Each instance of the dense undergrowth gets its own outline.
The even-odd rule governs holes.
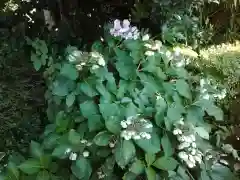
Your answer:
[[[239,43],[214,45],[225,40],[235,40],[239,37],[238,1],[150,1],[119,1],[114,2],[104,1],[92,1],[80,2],[75,0],[69,1],[26,1],[19,2],[11,1],[4,5],[0,23],[4,26],[1,47],[1,125],[1,135],[5,138],[1,144],[2,174],[0,178],[8,180],[12,179],[16,180],[95,179],[197,179],[203,180],[214,179],[238,179],[239,163],[236,128],[239,117],[232,104],[238,100],[239,62]],[[233,14],[220,25],[218,19],[229,14]],[[119,21],[115,18],[123,19],[128,18],[132,19],[132,24],[127,20]],[[214,15],[220,13],[219,17]]]

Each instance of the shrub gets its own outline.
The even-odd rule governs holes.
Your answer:
[[[115,26],[111,29],[112,37],[107,31],[103,41],[98,41],[93,44],[91,52],[84,52],[73,46],[68,46],[64,52],[58,51],[41,40],[29,41],[33,48],[31,59],[36,69],[43,69],[48,88],[45,95],[48,102],[48,113],[50,124],[46,126],[41,144],[32,141],[30,145],[30,157],[23,158],[15,157],[10,160],[2,179],[42,179],[68,179],[72,180],[79,179],[149,179],[149,180],[162,178],[169,179],[213,179],[230,178],[234,176],[229,168],[218,163],[218,156],[209,157],[215,151],[209,142],[209,125],[204,121],[206,114],[217,121],[221,121],[223,113],[214,103],[214,98],[204,98],[200,91],[202,87],[184,67],[186,57],[178,49],[174,50],[164,45],[160,41],[151,39],[148,35],[141,34],[136,38],[137,30],[126,21],[123,25],[115,20]]]
[[[227,90],[227,91],[232,98],[236,96],[238,92],[239,88],[240,68],[239,70],[240,58],[240,49],[239,42],[237,42],[230,44],[231,43],[222,44],[215,46],[211,46],[200,51],[200,58],[196,61],[194,63],[196,67],[200,69],[200,71],[204,72],[213,76],[217,79],[220,84],[224,85]]]

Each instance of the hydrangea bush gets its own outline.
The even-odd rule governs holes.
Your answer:
[[[32,60],[36,69],[44,69],[44,75],[48,89],[45,95],[48,105],[47,113],[50,122],[45,128],[41,143],[32,141],[30,147],[30,155],[23,157],[18,155],[10,158],[6,170],[1,178],[9,180],[55,180],[122,179],[126,180],[143,179],[155,180],[160,179],[182,180],[197,179],[201,180],[231,178],[233,174],[228,167],[204,157],[209,150],[215,151],[209,142],[209,134],[211,130],[209,124],[205,122],[206,115],[217,121],[223,120],[223,113],[214,103],[214,98],[202,98],[200,83],[185,68],[185,61],[191,57],[181,51],[163,45],[161,41],[152,39],[150,35],[142,34],[126,20],[122,21],[116,20],[105,36],[103,41],[98,41],[93,44],[91,52],[84,52],[73,46],[68,46],[64,53],[59,54],[55,52],[53,48],[47,46],[45,42],[38,39],[29,42],[33,46]]]

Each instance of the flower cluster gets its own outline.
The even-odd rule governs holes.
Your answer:
[[[176,126],[173,131],[173,134],[177,136],[177,138],[180,143],[178,147],[178,148],[180,151],[178,154],[179,158],[183,160],[187,165],[190,168],[192,168],[196,166],[196,163],[201,164],[202,162],[202,158],[203,154],[202,153],[197,147],[196,142],[196,138],[194,134],[191,134],[182,130],[183,129],[185,124],[184,123],[182,119],[176,124]]]
[[[92,142],[90,142],[84,139],[83,138],[80,142],[83,144],[85,144],[87,146],[91,146],[92,144]]]
[[[153,125],[148,121],[144,119],[139,117],[139,115],[135,116],[128,117],[126,120],[121,121],[121,125],[124,130],[122,131],[121,136],[122,137],[126,140],[135,139],[133,140],[145,139],[149,139],[151,138],[151,134]]]
[[[136,26],[131,26],[129,20],[126,19],[121,22],[121,21],[117,19],[114,21],[113,28],[110,28],[110,34],[115,37],[120,37],[124,39],[133,39],[135,40],[139,38],[140,34],[140,33]]]
[[[226,96],[226,89],[219,90],[218,91],[217,86],[212,86],[210,80],[211,79],[204,79],[204,78],[200,80],[200,97],[207,100],[214,98],[221,100],[225,98]],[[210,90],[211,94],[209,92]]]
[[[147,48],[147,51],[145,53],[146,56],[153,56],[155,52],[155,51],[160,52],[161,52],[162,42],[158,40],[156,40],[152,42],[148,42],[143,45]],[[148,36],[146,35],[142,37],[143,41],[147,41]]]
[[[74,153],[71,148],[67,148],[69,149],[66,149],[65,154],[66,155],[70,158],[68,159],[74,161],[77,159],[78,155],[75,151]],[[90,155],[89,151],[84,151],[82,154],[83,157],[88,157]]]
[[[104,179],[106,175],[101,171],[99,171],[101,170],[97,171],[98,178],[100,179]]]
[[[79,51],[77,48],[73,47],[68,47],[67,51],[68,55],[68,58],[69,62],[74,63],[79,71],[83,70],[84,67],[88,67],[90,66],[92,70],[100,68],[100,66],[105,66],[106,64],[105,59],[104,61],[103,55],[95,51],[90,53],[86,52]]]

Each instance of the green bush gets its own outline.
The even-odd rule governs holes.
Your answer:
[[[56,49],[54,45],[48,46],[44,41],[37,39],[33,41],[27,40],[33,48],[31,59],[36,70],[44,69],[44,74],[48,87],[45,97],[48,102],[48,116],[51,123],[46,126],[42,137],[43,139],[41,144],[32,141],[30,145],[30,156],[23,157],[15,156],[10,159],[2,178],[7,179],[34,180],[81,179],[85,180],[90,179],[146,179],[153,180],[162,178],[167,179],[223,179],[227,177],[233,179],[233,174],[229,168],[218,163],[217,157],[208,158],[207,154],[214,151],[209,141],[210,128],[205,119],[206,114],[217,121],[223,120],[223,112],[214,103],[214,99],[202,96],[201,89],[204,83],[200,84],[184,67],[186,57],[180,51],[169,48],[157,40],[149,39],[148,35],[139,34],[136,28],[130,27],[132,34],[124,34],[115,29],[110,29],[111,36],[107,31],[103,41],[98,41],[93,44],[91,53],[81,51],[76,47],[68,46],[64,52]],[[115,20],[115,27],[121,25]],[[129,28],[129,23],[125,20],[125,24]]]
[[[211,75],[221,84],[226,88],[231,98],[235,97],[238,93],[239,89],[240,69],[240,47],[239,42],[236,42],[232,44],[228,43],[229,44],[222,44],[215,46],[211,46],[207,48],[201,50],[199,54],[200,58],[196,61],[195,60],[193,64],[201,71]]]

